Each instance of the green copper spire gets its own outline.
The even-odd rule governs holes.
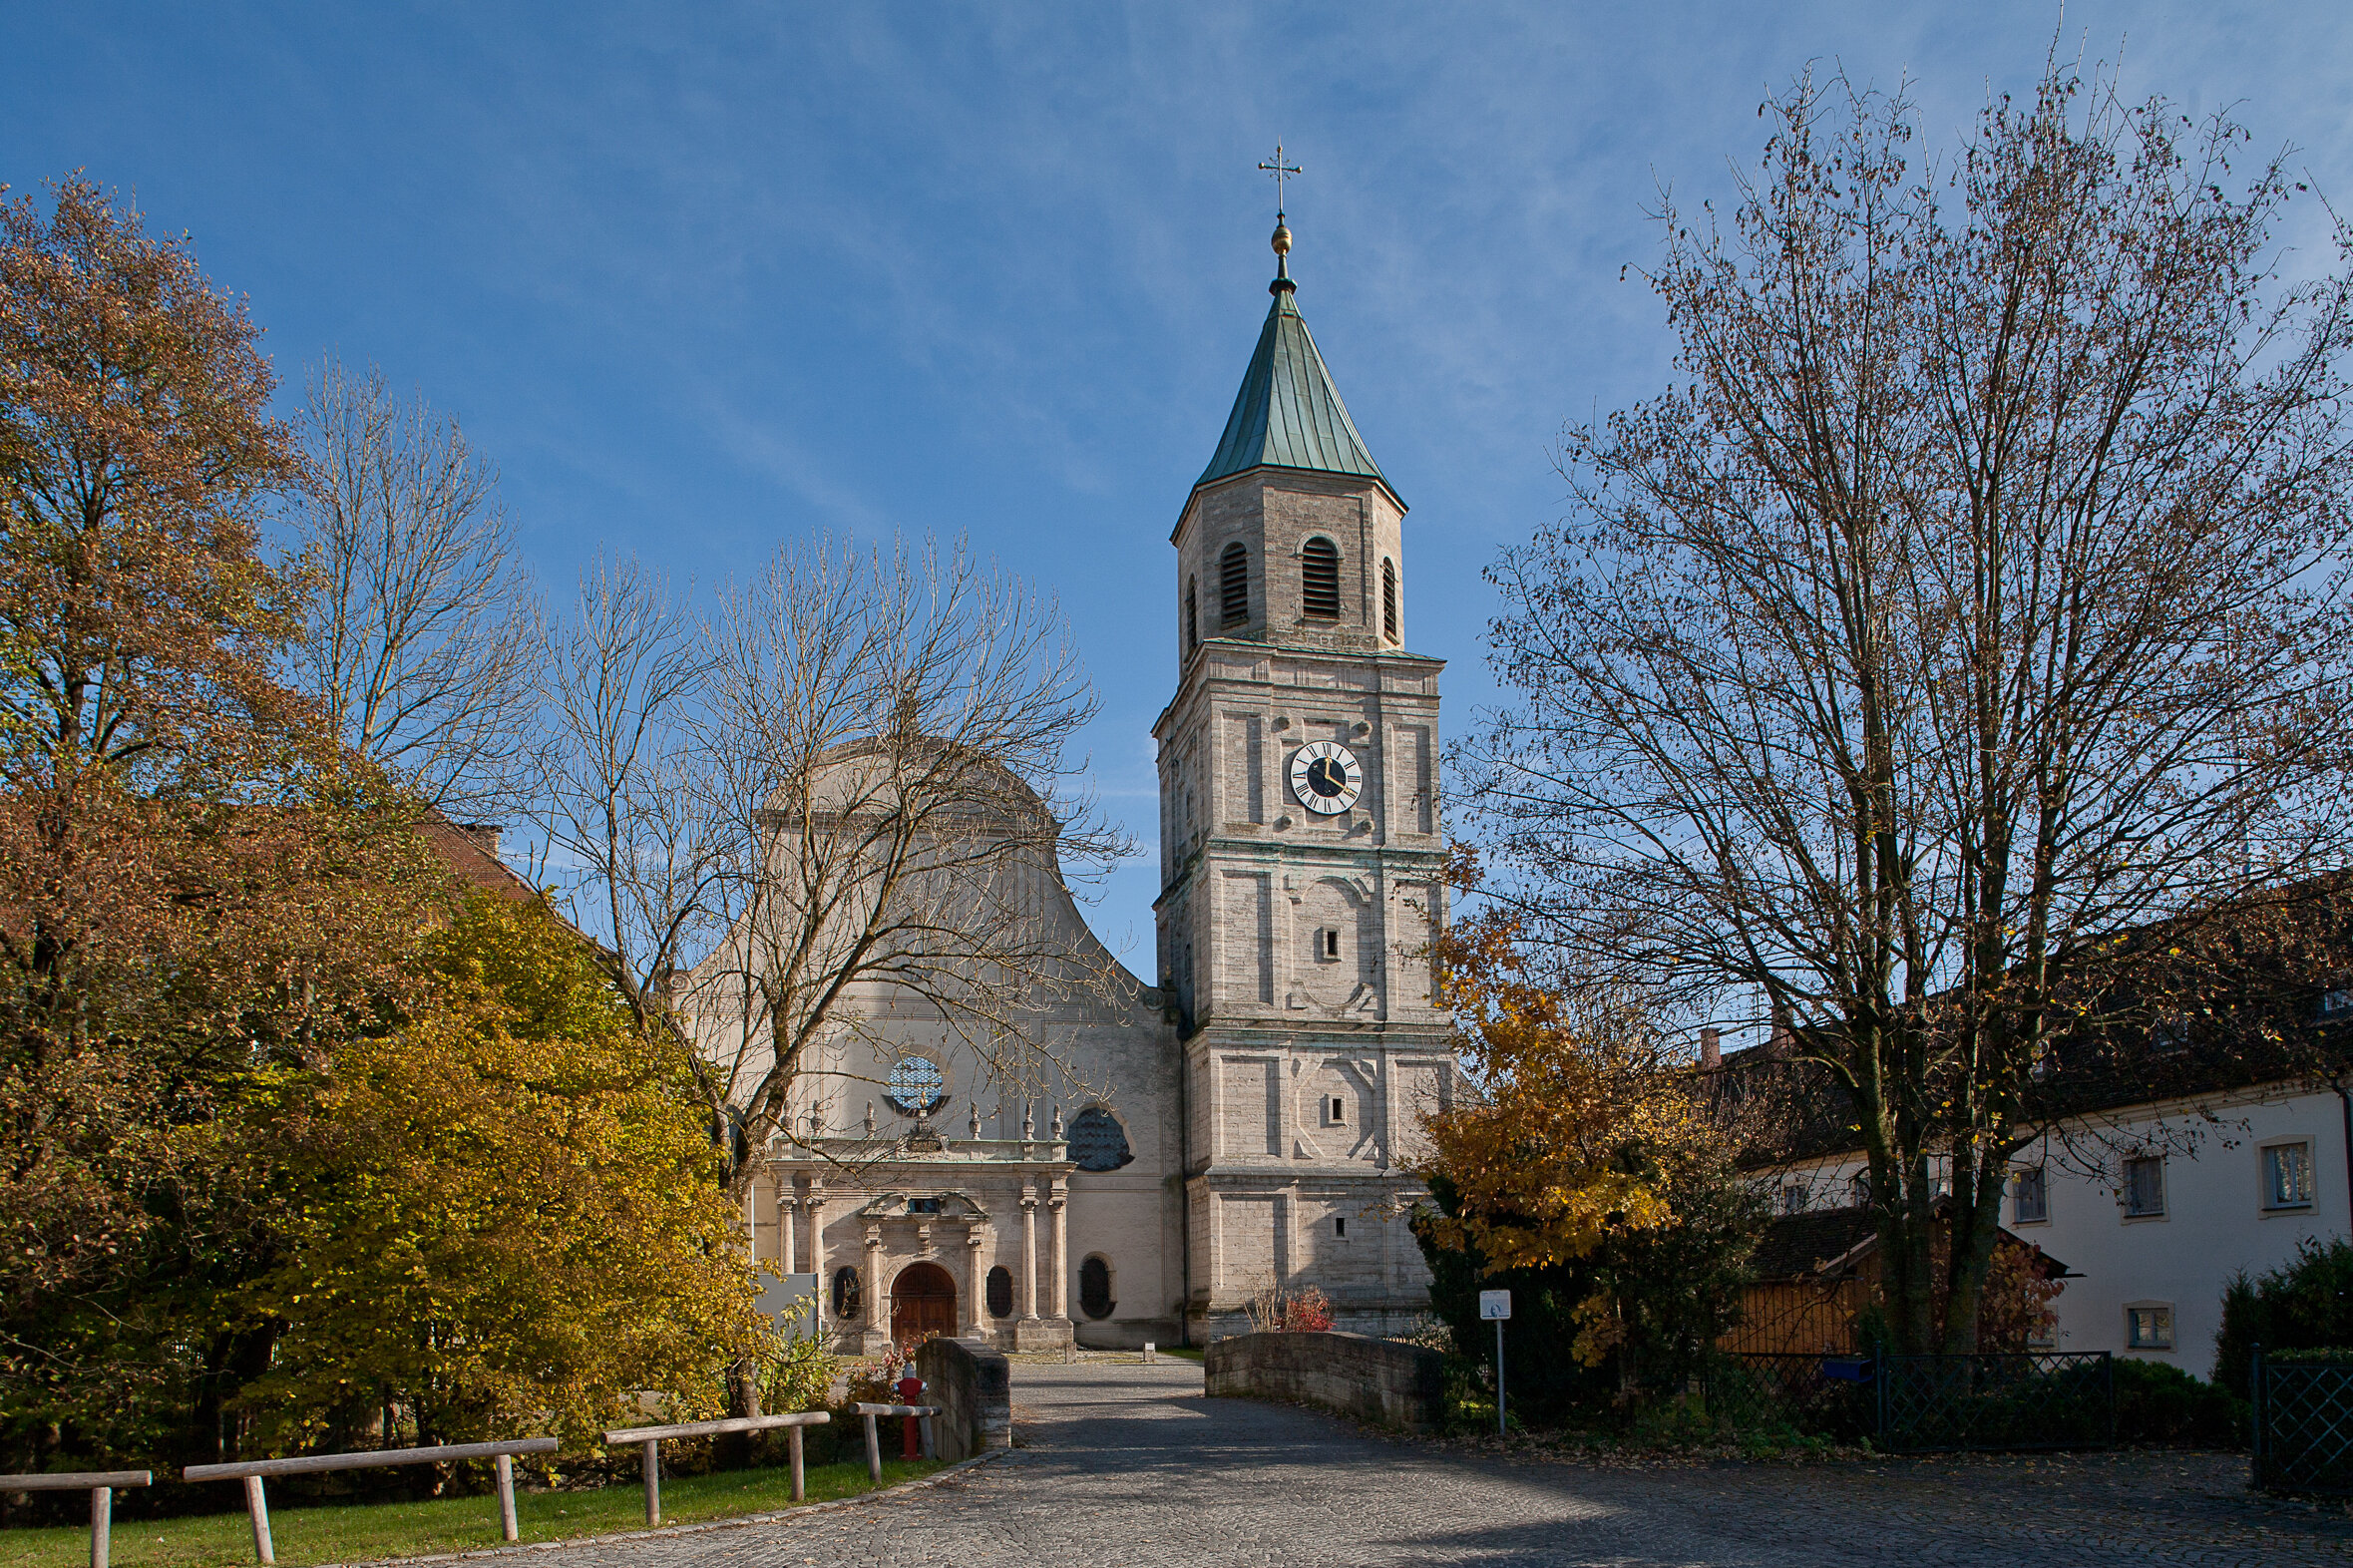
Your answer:
[[[1280,216],[1274,242],[1279,261],[1279,275],[1269,287],[1275,298],[1216,451],[1195,488],[1263,465],[1356,476],[1386,482],[1355,428],[1295,302],[1296,286],[1288,276],[1287,259],[1291,236]]]

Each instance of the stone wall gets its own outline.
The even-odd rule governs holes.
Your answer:
[[[941,1458],[953,1461],[1010,1446],[1009,1365],[1002,1354],[941,1337],[924,1343],[917,1355],[918,1373],[928,1385],[924,1400],[943,1409],[935,1425]]]
[[[1442,1356],[1436,1352],[1395,1342],[1340,1333],[1249,1334],[1215,1342],[1205,1352],[1207,1392],[1212,1396],[1259,1397],[1316,1404],[1386,1425],[1418,1429],[1435,1425],[1443,1415]]]

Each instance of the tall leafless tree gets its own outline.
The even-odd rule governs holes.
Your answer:
[[[357,375],[330,357],[312,379],[301,424],[311,476],[297,516],[316,578],[307,632],[294,655],[298,683],[316,695],[345,743],[382,764],[438,807],[460,816],[499,811],[513,801],[537,695],[536,658],[544,644],[539,603],[498,498],[496,470],[474,449],[455,419],[438,413],[419,396],[401,400],[389,392],[378,367]]]
[[[1832,1085],[1868,1160],[1896,1337],[1905,1348],[1970,1350],[2010,1155],[2035,1134],[2029,1085],[2056,1032],[2085,1025],[2078,998],[2130,991],[2086,976],[2124,927],[2217,909],[2344,858],[2350,844],[2339,788],[2349,747],[2345,358],[2353,323],[2344,241],[2302,282],[2273,235],[2294,188],[2281,159],[2243,161],[2246,132],[2222,117],[2200,124],[2052,67],[2029,104],[1993,103],[1947,169],[1909,170],[1907,103],[1808,79],[1766,108],[1775,132],[1726,230],[1666,199],[1664,260],[1651,278],[1681,339],[1679,388],[1565,438],[1574,514],[1495,569],[1508,602],[1493,647],[1514,701],[1478,749],[1484,819],[1567,964],[1666,986],[1704,1017],[1748,1013]],[[1936,1204],[1948,1183],[1958,1221],[1940,1250]]]
[[[1071,1003],[1115,984],[1117,968],[1097,947],[1071,943],[1060,874],[1108,863],[1128,848],[1087,799],[1070,745],[1096,707],[1056,610],[956,545],[863,553],[819,544],[786,548],[751,582],[720,593],[707,619],[693,621],[637,569],[605,568],[586,582],[578,617],[560,634],[552,675],[559,734],[547,780],[545,829],[559,858],[579,871],[618,985],[645,1025],[693,1043],[714,1105],[752,1149],[807,1133],[791,1121],[795,1087],[823,1053],[865,1038],[897,1047],[918,1030],[1007,1084],[1064,1065],[1052,1028]],[[757,1174],[748,1162],[735,1171],[739,1191]]]

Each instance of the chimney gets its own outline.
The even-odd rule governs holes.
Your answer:
[[[1700,1063],[1704,1069],[1715,1069],[1722,1065],[1721,1037],[1720,1030],[1712,1025],[1702,1028],[1700,1039],[1701,1043]]]
[[[458,825],[460,829],[474,845],[494,859],[499,857],[500,843],[503,825],[495,822],[473,822]]]

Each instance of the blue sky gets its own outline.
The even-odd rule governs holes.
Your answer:
[[[2262,150],[2288,143],[2324,193],[2353,196],[2353,7],[2325,4],[10,4],[0,54],[0,181],[22,191],[75,168],[136,195],[157,230],[188,231],[216,284],[246,294],[289,388],[330,348],[455,411],[504,473],[504,497],[539,574],[558,601],[597,551],[633,552],[705,585],[749,569],[786,536],[957,531],[1060,598],[1105,701],[1090,743],[1098,791],[1149,850],[1157,833],[1150,725],[1174,684],[1172,522],[1214,445],[1265,310],[1273,191],[1253,169],[1280,137],[1305,172],[1290,200],[1300,301],[1366,440],[1407,503],[1408,642],[1446,659],[1449,726],[1459,735],[1494,693],[1481,661],[1488,560],[1562,510],[1550,458],[1561,425],[1657,392],[1671,351],[1654,296],[1620,269],[1654,256],[1656,191],[1718,196],[1762,150],[1758,103],[1813,60],[1884,87],[1912,79],[1930,153],[1949,149],[1989,91],[2027,91],[2055,34],[2194,113],[2235,104]],[[1113,877],[1089,917],[1138,972],[1151,968],[1150,855]]]

